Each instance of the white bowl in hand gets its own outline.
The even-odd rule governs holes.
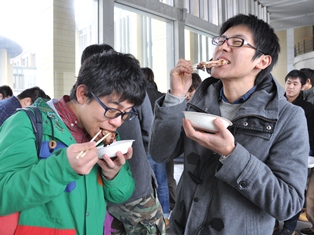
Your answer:
[[[98,154],[98,158],[102,159],[104,154],[106,154],[110,157],[115,157],[117,152],[120,151],[124,154],[127,153],[129,147],[131,147],[134,140],[123,140],[119,141],[116,141],[111,144],[104,147],[103,146],[97,147]]]
[[[213,123],[214,120],[218,117],[221,119],[225,127],[226,128],[232,125],[232,122],[225,118],[211,114],[198,112],[192,111],[183,111],[185,118],[191,121],[193,127],[199,130],[202,130],[208,132],[215,133],[218,131]]]

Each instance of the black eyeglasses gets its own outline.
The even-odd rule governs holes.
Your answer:
[[[212,38],[212,44],[216,46],[220,46],[224,44],[224,42],[226,42],[228,46],[233,47],[242,47],[244,44],[247,45],[252,48],[258,51],[263,54],[267,54],[252,45],[245,40],[241,38],[237,37],[232,37],[228,38],[225,36],[216,36]]]
[[[132,112],[123,112],[118,109],[112,108],[107,107],[92,91],[91,93],[97,102],[105,109],[104,116],[110,119],[113,119],[119,117],[120,115],[123,121],[128,121],[132,120],[138,115],[132,107]]]

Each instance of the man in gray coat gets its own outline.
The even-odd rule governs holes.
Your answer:
[[[281,221],[290,218],[300,211],[303,205],[307,174],[307,161],[309,149],[306,121],[302,108],[293,105],[285,99],[283,89],[272,76],[270,72],[277,61],[280,48],[277,36],[269,25],[255,16],[240,14],[226,21],[222,26],[219,36],[213,37],[212,42],[216,47],[213,54],[213,60],[223,59],[226,63],[211,69],[211,77],[203,81],[188,104],[184,102],[186,93],[191,85],[191,77],[192,69],[189,61],[181,59],[170,73],[171,77],[169,92],[158,100],[155,107],[155,118],[151,132],[151,138],[149,152],[155,161],[165,162],[184,152],[184,170],[178,185],[176,203],[170,219],[172,228],[176,234],[194,235],[228,235],[232,234],[251,235],[272,235],[275,218]],[[214,114],[231,120],[233,125],[225,128],[220,118],[214,119],[214,124],[218,131],[214,133],[194,129],[190,121],[183,118],[183,110]]]

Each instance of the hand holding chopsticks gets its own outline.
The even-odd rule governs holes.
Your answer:
[[[84,150],[86,151],[82,151],[75,157],[78,159],[84,157],[88,150]],[[110,135],[111,134],[110,132],[108,133],[99,140],[97,141],[96,146],[103,141],[106,137]],[[93,142],[102,131],[101,129],[91,140],[90,142]]]

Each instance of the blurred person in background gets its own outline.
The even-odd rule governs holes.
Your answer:
[[[307,101],[313,104],[314,104],[314,86],[313,88],[314,82],[314,70],[309,68],[303,68],[299,70],[304,73],[306,77],[307,78],[306,83],[304,86],[304,90],[302,91],[303,95],[303,98]]]
[[[304,73],[299,70],[292,70],[286,75],[285,80],[285,96],[288,101],[293,104],[301,107],[304,111],[307,123],[310,148],[309,156],[311,154],[314,147],[314,105],[304,100],[302,91],[306,83],[307,79]],[[279,222],[277,219],[276,221],[274,230],[273,235],[294,235],[297,224],[298,219],[302,211],[301,211],[289,219],[283,222],[283,228],[279,230]]]
[[[43,90],[36,86],[36,87],[29,88],[23,91],[18,95],[16,96],[12,96],[9,98],[0,101],[0,126],[1,126],[3,122],[15,112],[17,108],[24,108],[33,104],[36,100],[36,99],[40,97],[47,100],[49,98]]]
[[[299,218],[300,220],[304,221],[308,221],[311,223],[311,227],[301,229],[301,234],[306,235],[314,235],[314,168],[311,168],[310,170],[308,182],[307,186],[306,195],[305,212],[302,212]],[[307,81],[306,79],[306,84],[304,86],[303,94],[303,98],[314,105],[314,70],[309,68],[303,68],[299,70],[304,73],[306,75]],[[313,157],[313,151],[312,153],[311,157],[312,155]]]
[[[188,102],[191,99],[195,92],[197,88],[200,84],[202,82],[201,78],[198,73],[192,73],[192,84],[189,89],[187,93],[186,101]]]
[[[169,227],[169,220],[170,206],[169,195],[168,182],[166,168],[166,163],[159,163],[154,161],[148,153],[147,157],[152,168],[154,172],[157,182],[157,195],[163,211],[163,215],[165,220],[166,226],[167,227]],[[162,94],[158,89],[157,84],[155,83],[153,70],[147,67],[143,67],[142,70],[145,76],[147,82],[146,89],[148,95],[151,103],[151,109],[154,114],[154,108],[155,102],[159,97],[163,96],[163,92]]]
[[[2,85],[4,86],[0,86],[0,100],[6,99],[11,97],[12,95],[13,97],[13,92],[11,88],[7,85]]]

